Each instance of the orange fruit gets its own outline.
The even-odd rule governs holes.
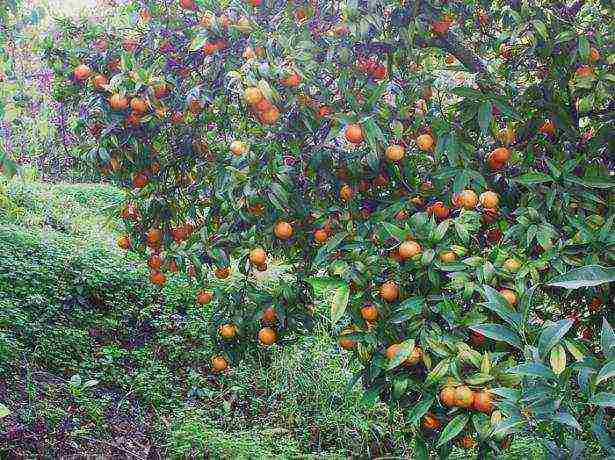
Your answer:
[[[401,258],[407,259],[411,258],[421,253],[422,248],[419,244],[413,241],[405,241],[400,244],[398,251]]]
[[[345,136],[348,141],[354,144],[359,144],[364,140],[362,127],[358,124],[348,124],[345,131]]]
[[[429,134],[422,134],[417,137],[416,142],[417,145],[420,150],[427,151],[431,149],[434,143],[433,137]]]
[[[168,90],[166,85],[167,84],[163,83],[154,87],[154,94],[157,99],[159,99],[163,98],[168,94]]]
[[[195,0],[180,0],[179,2],[180,6],[184,9],[193,11],[196,10],[196,5],[194,1]]]
[[[440,420],[430,413],[428,413],[424,416],[422,424],[423,428],[430,430],[434,430],[438,429],[441,425],[441,424]]]
[[[478,202],[478,198],[476,194],[473,190],[467,189],[461,192],[458,197],[457,201],[460,206],[466,209],[474,209]]]
[[[494,407],[492,399],[491,394],[485,391],[474,392],[474,399],[472,408],[477,411],[485,413],[491,413]]]
[[[115,110],[124,110],[128,108],[129,104],[128,100],[127,98],[116,93],[112,95],[109,99],[109,103],[112,109]]]
[[[213,293],[209,291],[201,290],[197,295],[197,303],[201,305],[204,305],[210,303],[213,298]]]
[[[162,266],[162,261],[161,257],[157,254],[152,254],[148,259],[148,264],[149,268],[155,270],[159,270]]]
[[[393,302],[398,298],[399,294],[399,289],[397,285],[393,282],[385,282],[380,288],[380,295],[382,299],[389,302]]]
[[[349,201],[352,197],[354,193],[352,188],[348,185],[346,184],[341,187],[340,192],[340,198],[344,201]]]
[[[348,329],[347,329],[343,331],[342,332],[338,341],[339,346],[344,349],[348,350],[353,348],[357,345],[355,341],[345,337],[345,335],[347,335],[353,332],[352,330]]]
[[[387,159],[394,162],[399,161],[404,158],[405,154],[405,150],[402,146],[398,145],[389,145],[385,151],[385,155]]]
[[[148,184],[149,180],[148,176],[143,172],[142,172],[135,174],[132,181],[132,185],[136,188],[142,188],[146,186]]]
[[[594,75],[594,69],[590,66],[584,65],[582,65],[576,69],[575,74],[578,77],[584,78],[589,77]]]
[[[482,193],[479,197],[479,201],[481,205],[485,208],[493,209],[498,207],[499,202],[499,198],[497,193],[491,191],[487,191]]]
[[[226,360],[222,357],[220,356],[216,356],[212,358],[212,366],[214,371],[218,373],[222,372],[228,368],[228,364]]]
[[[154,284],[159,285],[163,285],[166,281],[166,276],[162,273],[159,271],[153,271],[150,275],[150,281]]]
[[[267,255],[265,251],[262,248],[258,247],[253,249],[252,249],[249,254],[249,258],[251,263],[255,265],[262,265],[265,263]]]
[[[300,75],[296,73],[292,73],[284,79],[282,80],[282,84],[288,87],[296,87],[300,84],[301,80],[301,79]]]
[[[118,246],[122,249],[126,250],[130,248],[131,246],[130,238],[127,236],[121,236],[118,240]]]
[[[273,108],[273,104],[268,100],[264,98],[262,98],[259,102],[254,105],[255,109],[261,112],[265,112]]]
[[[161,230],[157,229],[150,229],[146,234],[146,238],[148,243],[154,245],[160,243],[162,240],[163,235]]]
[[[588,55],[589,62],[593,62],[598,61],[601,57],[600,53],[599,52],[595,47],[591,47],[590,49],[589,56]]]
[[[455,395],[454,400],[457,407],[467,408],[471,407],[474,401],[474,393],[468,386],[463,385],[455,388]]]
[[[441,201],[437,201],[431,205],[427,208],[427,213],[431,215],[435,215],[439,219],[446,219],[450,212],[447,206]]]
[[[276,224],[274,228],[274,233],[277,238],[284,240],[288,239],[292,237],[294,231],[292,225],[285,221],[281,221]]]
[[[319,229],[314,232],[314,237],[316,242],[321,243],[325,242],[328,238],[328,235],[326,231],[322,229]]]
[[[229,277],[230,275],[230,267],[220,267],[215,270],[215,276],[220,279],[224,279]]]
[[[456,261],[457,257],[456,253],[452,251],[445,251],[440,254],[440,260],[444,263],[453,263]]]
[[[258,338],[261,343],[262,344],[267,346],[272,344],[276,342],[277,336],[276,332],[273,329],[269,327],[265,327],[260,330],[258,334]]]
[[[514,273],[518,271],[521,266],[520,262],[513,258],[508,258],[510,259],[506,259],[503,265],[503,268],[507,271]]]
[[[84,64],[80,64],[75,68],[73,73],[74,77],[77,81],[83,81],[87,79],[91,74],[91,70],[88,66]]]
[[[443,405],[447,407],[451,407],[455,406],[455,388],[453,387],[445,387],[441,390],[440,395],[440,399]]]
[[[272,323],[276,321],[277,319],[277,314],[274,307],[268,307],[263,313],[261,317],[262,320],[268,323]]]
[[[555,131],[556,127],[553,121],[549,119],[550,120],[546,120],[539,128],[539,131],[545,134],[555,135]]]
[[[243,142],[238,140],[234,140],[236,141],[231,142],[230,147],[231,152],[236,156],[240,156],[246,153],[248,149],[247,145]]]
[[[447,19],[442,19],[444,20],[436,21],[432,22],[431,27],[432,32],[437,35],[443,35],[447,33],[449,29],[453,22]]]
[[[133,97],[130,102],[130,106],[132,110],[140,114],[145,113],[147,110],[147,106],[146,102],[142,99],[138,97]]]
[[[94,77],[93,82],[95,88],[99,91],[105,89],[102,87],[108,84],[108,79],[103,75],[98,75]]]
[[[272,106],[270,109],[261,113],[260,116],[261,121],[266,124],[272,125],[276,123],[280,116],[280,112],[278,108],[276,106]]]
[[[247,87],[244,93],[244,98],[248,104],[253,106],[257,104],[263,100],[263,95],[260,89],[256,87]]]
[[[225,340],[232,340],[236,335],[237,330],[235,325],[231,324],[225,324],[220,326],[219,331],[220,336]]]
[[[506,300],[511,307],[515,305],[517,302],[517,296],[515,292],[511,290],[507,289],[501,289],[499,292]]]
[[[461,439],[460,444],[461,446],[467,449],[471,449],[476,445],[476,441],[470,436],[465,436]]]
[[[361,315],[365,321],[374,321],[377,319],[378,315],[378,311],[375,306],[371,305],[366,305],[361,308]]]
[[[498,161],[496,162],[504,163],[510,159],[510,152],[507,148],[503,147],[499,147],[499,148],[494,149],[489,156],[489,159],[493,159],[493,161]]]

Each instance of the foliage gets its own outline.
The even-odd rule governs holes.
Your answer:
[[[330,306],[331,328],[362,368],[355,376],[365,388],[364,403],[382,400],[406,413],[406,428],[414,432],[418,458],[434,450],[445,458],[454,444],[477,449],[480,457],[507,447],[511,432],[539,435],[546,447],[560,455],[578,455],[589,442],[593,450],[612,454],[613,442],[604,427],[605,411],[614,408],[609,386],[613,338],[605,315],[613,298],[609,281],[614,258],[612,131],[613,56],[608,47],[608,2],[553,2],[321,1],[232,0],[227,2],[182,0],[175,2],[127,2],[117,10],[129,20],[117,28],[84,22],[62,22],[63,40],[47,42],[47,56],[56,76],[54,96],[77,114],[82,153],[127,194],[121,210],[127,233],[118,244],[149,259],[151,282],[161,286],[178,271],[187,271],[200,295],[194,299],[213,311],[203,322],[217,348],[212,371],[222,372],[230,364],[273,343],[286,344],[305,334]],[[279,283],[262,282],[272,261],[283,261],[286,267]],[[554,288],[563,274],[577,290]]]

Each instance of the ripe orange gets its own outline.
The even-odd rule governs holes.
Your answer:
[[[603,304],[603,302],[600,298],[596,297],[594,298],[593,298],[589,305],[589,310],[591,313],[595,313],[599,311],[601,308]]]
[[[314,237],[316,242],[317,241],[318,243],[322,243],[324,242],[328,239],[328,235],[326,231],[322,229],[319,229],[314,232]]]
[[[457,202],[462,207],[466,209],[474,209],[478,202],[478,198],[476,194],[473,190],[467,189],[459,194]]]
[[[440,254],[440,260],[444,263],[453,263],[456,261],[457,257],[455,252],[451,251],[445,251]]]
[[[434,143],[433,137],[429,134],[422,134],[417,137],[416,142],[417,145],[420,150],[427,151],[431,149]]]
[[[147,110],[147,106],[146,102],[142,99],[138,97],[133,97],[130,102],[130,106],[136,113],[141,114],[146,112]]]
[[[548,119],[539,127],[539,131],[545,134],[554,135],[555,135],[555,131],[556,127],[553,121],[549,119]]]
[[[248,104],[253,106],[257,104],[263,100],[263,95],[260,89],[256,87],[247,87],[244,93],[244,98]]]
[[[220,267],[215,270],[215,276],[220,279],[224,279],[229,277],[230,275],[230,267]]]
[[[507,271],[514,273],[518,271],[521,266],[520,262],[513,258],[508,258],[510,259],[506,259],[503,265],[503,268]]]
[[[118,240],[118,246],[122,249],[126,250],[130,248],[131,246],[130,238],[127,236],[121,236]]]
[[[162,272],[158,271],[153,271],[150,275],[150,281],[154,284],[159,285],[163,285],[166,281],[166,277]]]
[[[300,84],[301,80],[301,79],[300,75],[296,73],[292,73],[282,80],[282,84],[288,87],[296,87]]]
[[[438,219],[445,219],[447,218],[449,214],[449,210],[447,206],[445,206],[443,202],[439,201],[438,201],[430,205],[427,209],[427,213],[431,215],[435,215]]]
[[[108,79],[103,75],[98,75],[94,77],[93,82],[95,89],[99,90],[99,91],[104,89],[103,87],[108,84]]]
[[[243,142],[238,140],[234,140],[236,141],[231,142],[230,147],[231,152],[236,156],[240,156],[246,153],[248,149],[247,145]]]
[[[277,238],[284,240],[291,238],[293,234],[293,229],[292,225],[284,221],[280,221],[275,225],[274,229],[274,233]]]
[[[501,289],[499,292],[506,300],[511,307],[515,305],[517,302],[517,296],[515,292],[511,290],[507,289]]]
[[[455,406],[455,393],[456,391],[454,387],[445,387],[441,390],[440,395],[440,399],[443,405],[448,406],[446,407],[451,407]]]
[[[197,295],[197,303],[201,305],[204,305],[210,303],[213,298],[213,293],[209,291],[201,290]]]
[[[476,445],[476,441],[470,436],[465,436],[461,439],[460,444],[461,446],[467,449],[471,449]]]
[[[578,77],[584,78],[589,77],[594,75],[594,69],[590,66],[584,65],[582,65],[576,69],[575,74]]]
[[[260,330],[258,334],[258,338],[259,340],[262,344],[267,346],[272,344],[276,342],[277,336],[276,332],[271,328],[269,327],[265,327]]]
[[[507,148],[503,147],[499,147],[499,148],[494,149],[489,156],[490,157],[488,158],[501,163],[504,163],[510,159],[510,152]]]
[[[194,1],[195,0],[180,0],[179,2],[180,6],[184,9],[193,11],[196,10],[196,5]]]
[[[219,356],[214,356],[212,359],[212,366],[214,371],[218,373],[222,372],[228,368],[228,363],[223,357]]]
[[[366,305],[361,308],[361,315],[365,321],[374,321],[377,319],[378,315],[378,311],[376,307],[372,305]]]
[[[83,81],[87,79],[91,74],[91,70],[88,66],[84,64],[79,64],[74,70],[73,75],[74,73],[74,78],[78,81]]]
[[[280,116],[280,112],[278,108],[276,106],[272,106],[271,108],[266,111],[261,113],[259,117],[262,122],[266,124],[272,125],[276,123]]]
[[[259,102],[254,105],[255,109],[261,112],[266,112],[272,108],[273,108],[273,104],[268,100],[264,98],[262,98]]]
[[[162,240],[163,235],[161,231],[161,230],[153,228],[149,230],[146,234],[146,238],[148,243],[154,245],[160,243]]]
[[[389,302],[393,302],[398,298],[399,294],[399,289],[397,285],[393,282],[385,282],[380,288],[380,295],[382,299]]]
[[[474,394],[474,400],[472,408],[477,411],[490,414],[494,409],[492,398],[490,393],[485,391],[480,391],[475,393]]]
[[[432,32],[437,35],[443,35],[447,33],[452,23],[451,21],[447,20],[439,20],[441,21],[436,21],[432,22],[431,27]]]
[[[399,161],[404,158],[405,154],[405,150],[402,146],[398,145],[391,145],[386,148],[385,154],[386,158],[391,161]]]
[[[128,100],[127,98],[116,93],[112,95],[109,99],[109,103],[112,109],[114,110],[118,110],[118,111],[127,109],[129,105]]]
[[[466,408],[470,408],[474,401],[474,392],[467,386],[463,385],[456,388],[455,391],[455,405],[459,407]]]
[[[599,51],[594,47],[591,47],[588,59],[589,59],[589,62],[594,62],[600,60],[601,56]]]
[[[235,325],[231,324],[225,324],[220,326],[219,331],[221,337],[225,340],[232,340],[236,335],[237,330]]]
[[[497,193],[491,191],[487,191],[482,193],[479,197],[479,201],[481,205],[485,208],[493,209],[498,207],[499,202],[499,198]]]
[[[353,331],[349,329],[345,329],[347,330],[342,331],[339,338],[338,343],[339,344],[341,348],[348,350],[353,348],[357,345],[355,341],[345,337],[344,336],[349,334],[353,332]]]
[[[262,320],[268,323],[272,323],[276,321],[277,319],[277,314],[274,307],[268,307],[263,313],[261,317]]]
[[[267,255],[265,251],[262,248],[258,247],[253,249],[252,249],[249,254],[249,258],[251,263],[255,265],[262,265],[265,263]]]
[[[362,127],[358,124],[348,124],[345,131],[345,136],[348,141],[352,143],[357,144],[361,143],[364,140]]]
[[[155,270],[159,270],[162,266],[162,260],[159,254],[152,254],[148,259],[148,264],[149,268]]]
[[[435,417],[432,413],[428,413],[424,416],[422,425],[424,429],[430,430],[434,430],[438,429],[441,425],[441,423],[439,419]]]
[[[340,192],[340,198],[344,201],[350,201],[354,193],[352,188],[348,185],[346,184],[341,187]]]
[[[405,259],[408,259],[420,254],[422,249],[420,245],[414,241],[403,241],[398,248],[398,252],[401,257]]]

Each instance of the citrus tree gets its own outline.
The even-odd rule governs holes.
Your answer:
[[[402,1],[165,0],[127,2],[117,10],[117,28],[84,22],[62,22],[63,38],[48,42],[46,54],[56,74],[54,96],[79,116],[80,150],[111,181],[126,189],[126,202],[119,211],[127,229],[118,246],[146,257],[152,283],[162,285],[177,272],[187,272],[200,290],[194,301],[210,311],[210,332],[218,348],[211,370],[222,374],[247,351],[284,343],[309,332],[315,318],[326,316],[341,346],[362,365],[352,384],[362,382],[366,402],[381,400],[404,409],[418,458],[447,456],[455,442],[484,456],[507,447],[512,433],[538,436],[554,456],[580,455],[587,443],[604,453],[614,451],[605,423],[614,406],[615,338],[606,316],[612,306],[614,268],[612,121],[613,57],[608,50],[608,2],[490,2]]]

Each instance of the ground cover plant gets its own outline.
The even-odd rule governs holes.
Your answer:
[[[613,157],[613,55],[609,45],[608,2],[349,1],[177,1],[128,1],[117,7],[118,25],[106,27],[84,20],[59,22],[60,40],[46,41],[46,57],[55,74],[54,97],[80,118],[75,130],[82,155],[126,193],[117,213],[126,227],[116,244],[147,261],[151,284],[163,290],[178,277],[188,280],[180,295],[192,294],[186,307],[199,313],[198,329],[208,336],[208,372],[223,377],[271,348],[290,346],[315,332],[326,309],[329,329],[356,369],[348,387],[358,383],[363,387],[362,405],[382,401],[403,418],[404,431],[412,434],[412,456],[447,458],[457,446],[483,458],[506,451],[515,437],[532,437],[555,458],[611,455],[615,343],[612,325],[614,268]]]

